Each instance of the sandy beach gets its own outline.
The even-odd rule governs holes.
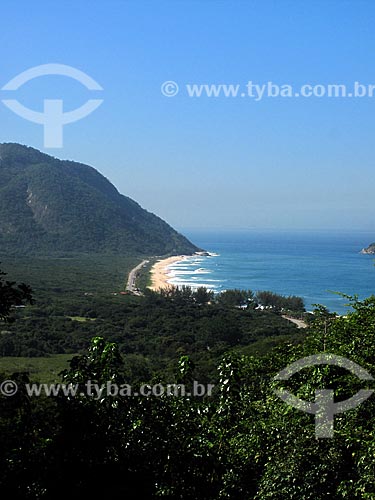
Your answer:
[[[169,286],[168,282],[169,276],[168,277],[169,271],[168,266],[184,260],[189,257],[185,255],[179,256],[174,256],[164,259],[158,261],[152,266],[151,271],[151,279],[152,283],[149,288],[156,291],[162,288],[165,288]]]

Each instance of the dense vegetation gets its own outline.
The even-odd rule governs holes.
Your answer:
[[[16,144],[0,144],[0,252],[17,255],[74,252],[105,252],[126,255],[190,254],[199,249],[159,218],[143,209],[133,200],[120,194],[110,182],[92,167],[70,161],[60,161],[34,149]]]
[[[188,287],[157,293],[147,290],[142,297],[121,294],[125,284],[126,271],[136,263],[133,259],[92,256],[84,258],[80,257],[66,259],[48,258],[5,259],[7,270],[17,279],[24,279],[32,285],[36,301],[31,307],[17,308],[14,313],[18,321],[0,329],[0,355],[4,357],[41,357],[84,352],[88,347],[93,336],[100,336],[111,342],[116,342],[123,356],[129,380],[138,380],[144,377],[162,376],[167,377],[174,373],[175,366],[180,356],[190,355],[202,380],[217,379],[216,366],[223,354],[229,350],[255,353],[267,351],[273,346],[285,340],[300,341],[303,334],[296,326],[280,316],[278,309],[256,309],[258,297],[249,291],[230,290],[214,298],[212,293],[202,288],[194,292]],[[296,298],[283,299],[293,305]],[[265,298],[259,294],[259,302]]]
[[[212,397],[159,397],[113,396],[105,390],[99,399],[78,392],[76,396],[30,397],[25,388],[27,374],[15,374],[11,378],[19,383],[19,392],[13,397],[0,397],[0,496],[14,499],[103,498],[207,500],[322,499],[375,499],[375,432],[374,419],[375,403],[373,397],[354,409],[335,416],[333,439],[315,439],[314,416],[298,411],[279,400],[273,390],[281,384],[274,381],[274,376],[293,361],[321,352],[334,353],[348,358],[375,374],[374,349],[375,296],[363,302],[353,301],[354,312],[339,318],[320,307],[316,311],[307,336],[297,343],[285,342],[263,355],[252,356],[230,348],[217,363],[217,383]],[[70,368],[62,374],[62,380],[82,388],[87,380],[100,384],[129,382],[129,377],[118,344],[96,336],[92,341],[88,352],[72,359]],[[345,400],[363,386],[355,377],[336,367],[318,365],[304,370],[285,383],[290,391],[305,400],[314,400],[315,389],[332,388],[338,400]],[[226,306],[226,314],[233,314],[226,325],[252,323],[257,313],[272,320],[273,312],[257,312],[251,308],[244,310],[218,304],[212,307],[192,301],[191,294],[183,306],[189,310],[187,326],[193,317],[199,321],[215,310],[208,323]],[[162,311],[163,323],[182,313],[182,297],[150,294],[139,302],[122,304],[123,309],[142,308],[142,315],[149,311],[152,319],[155,307]],[[183,354],[175,364],[174,373],[167,373],[166,381],[190,384],[199,376],[190,357]],[[146,381],[150,374],[138,372],[139,382]],[[138,323],[130,323],[128,332],[141,328]],[[219,321],[214,327],[222,332]],[[153,381],[165,380],[154,376]],[[142,321],[149,322],[145,314]]]
[[[31,288],[23,283],[17,285],[15,282],[5,280],[6,273],[0,270],[0,321],[3,321],[7,323],[14,321],[14,318],[11,316],[12,308],[17,307],[24,307],[26,303],[32,304],[32,292]]]

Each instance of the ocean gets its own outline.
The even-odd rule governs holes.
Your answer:
[[[169,269],[169,282],[176,285],[205,286],[217,292],[235,288],[257,291],[266,290],[285,295],[296,295],[303,298],[307,310],[312,310],[315,303],[321,304],[340,314],[344,314],[349,310],[345,305],[349,301],[333,292],[357,295],[362,299],[375,293],[375,256],[359,254],[360,250],[375,240],[374,232],[342,232],[247,230],[238,231],[210,230],[184,230],[183,233],[198,246],[210,252],[211,256],[195,256],[184,261],[173,264]]]

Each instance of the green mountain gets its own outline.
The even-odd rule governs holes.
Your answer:
[[[114,186],[102,175],[92,167],[71,161],[62,161],[29,147],[11,143],[0,144],[0,253],[30,254],[41,253],[45,254],[59,252],[83,252],[157,255],[174,254],[191,254],[199,249],[160,218],[144,209],[133,200],[120,194]]]

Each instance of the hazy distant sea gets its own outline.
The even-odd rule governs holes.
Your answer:
[[[345,313],[347,300],[340,297],[330,291],[342,292],[350,295],[356,294],[363,298],[375,293],[375,256],[359,254],[360,250],[375,240],[375,234],[367,232],[333,232],[301,231],[295,232],[277,231],[250,231],[184,230],[184,234],[197,245],[218,255],[207,257],[195,257],[170,267],[170,281],[176,285],[205,286],[217,292],[227,289],[236,288],[256,290],[270,290],[280,294],[301,296],[304,300],[307,310],[311,310],[314,303],[323,304],[333,311]]]

